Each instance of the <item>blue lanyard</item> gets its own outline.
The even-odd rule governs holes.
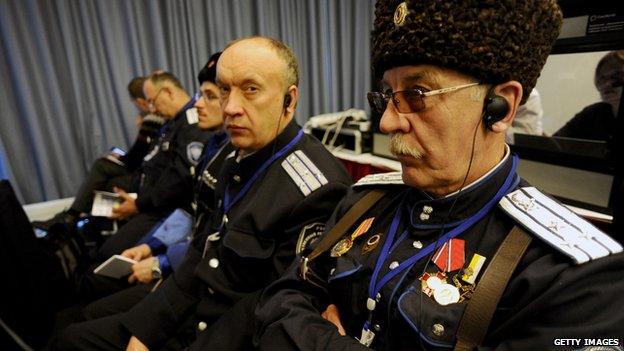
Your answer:
[[[381,252],[380,256],[377,261],[371,279],[368,290],[369,298],[367,302],[367,308],[372,312],[375,308],[376,303],[375,298],[385,284],[402,272],[413,265],[421,259],[435,250],[438,242],[445,242],[457,236],[473,225],[485,216],[498,201],[512,189],[517,184],[514,180],[518,159],[515,155],[512,158],[512,167],[505,181],[494,197],[489,200],[479,211],[469,218],[463,221],[452,230],[442,236],[435,242],[422,249],[416,254],[407,259],[394,269],[390,271],[377,282],[381,269],[390,252],[390,247],[393,243],[396,232],[400,222],[401,206],[397,209],[394,216]],[[365,329],[368,329],[368,321],[365,325]]]
[[[253,184],[262,173],[276,160],[281,157],[286,153],[290,151],[298,141],[302,138],[304,130],[300,129],[296,136],[284,147],[263,163],[260,167],[252,176],[239,192],[235,195],[234,199],[230,203],[229,188],[229,183],[226,187],[224,192],[223,207],[223,215],[226,215],[232,206],[238,202],[249,190]]]

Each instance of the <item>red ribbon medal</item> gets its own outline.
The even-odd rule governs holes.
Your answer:
[[[465,256],[464,252],[465,242],[461,239],[453,238],[445,243],[435,254],[433,258],[433,261],[442,272],[450,272],[461,269],[465,262]]]

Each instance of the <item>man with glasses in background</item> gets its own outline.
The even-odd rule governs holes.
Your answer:
[[[161,135],[152,149],[145,157],[140,167],[140,176],[138,180],[138,195],[135,199],[122,189],[114,189],[124,201],[117,208],[113,209],[112,219],[128,220],[115,235],[106,240],[98,252],[97,259],[104,260],[133,246],[152,228],[175,209],[189,206],[192,200],[192,176],[194,168],[197,164],[205,144],[214,133],[198,128],[199,117],[196,110],[193,106],[197,100],[188,95],[177,78],[170,73],[158,71],[146,78],[143,89],[150,111],[163,117],[167,121],[161,130]]]
[[[137,109],[136,123],[139,130],[134,143],[126,153],[114,147],[105,157],[98,158],[93,164],[86,178],[76,193],[74,200],[70,208],[59,213],[49,220],[41,221],[35,221],[31,224],[37,229],[45,231],[53,236],[72,231],[77,220],[83,215],[90,213],[94,197],[94,191],[98,190],[112,192],[114,187],[128,188],[132,185],[135,172],[157,138],[161,127],[165,122],[163,118],[157,115],[150,113],[147,101],[143,92],[143,85],[146,77],[135,77],[129,83],[127,87],[132,103]]]
[[[375,175],[363,178],[339,205],[313,251],[304,253],[285,275],[265,289],[256,309],[255,345],[260,349],[289,350],[356,350],[495,349],[516,350],[551,349],[571,338],[589,338],[592,343],[619,345],[624,334],[623,266],[624,258],[620,244],[518,177],[516,172],[518,161],[505,143],[505,131],[510,127],[519,105],[525,102],[559,33],[562,17],[555,0],[465,2],[380,0],[376,5],[376,17],[372,34],[372,64],[383,90],[368,95],[372,108],[383,114],[380,129],[391,135],[390,150],[402,164],[402,173]],[[240,340],[241,328],[229,334],[227,326],[211,333],[212,340]]]

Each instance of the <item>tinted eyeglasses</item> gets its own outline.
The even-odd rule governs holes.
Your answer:
[[[455,91],[465,88],[478,85],[481,83],[471,83],[429,91],[424,91],[420,89],[410,89],[394,92],[383,93],[381,92],[370,92],[366,94],[371,108],[381,114],[385,112],[389,101],[391,98],[399,114],[400,113],[414,113],[419,112],[425,109],[425,102],[424,98],[430,96],[438,95]]]

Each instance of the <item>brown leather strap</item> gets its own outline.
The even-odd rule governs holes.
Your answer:
[[[324,235],[319,243],[308,256],[302,258],[301,264],[299,268],[300,277],[305,280],[310,281],[316,285],[321,284],[321,282],[315,274],[308,267],[309,263],[322,254],[327,251],[340,240],[351,226],[385,194],[385,191],[378,189],[374,189],[370,191],[347,211],[328,233]]]
[[[515,225],[498,249],[484,273],[477,286],[473,295],[467,305],[459,325],[457,333],[457,342],[454,351],[467,351],[472,350],[481,344],[484,339],[493,315],[512,274],[531,241],[532,237],[519,227]]]
[[[346,212],[345,214],[323,238],[310,254],[307,257],[309,262],[328,250],[340,240],[351,226],[369,209],[386,193],[379,189],[374,189],[369,192]]]

